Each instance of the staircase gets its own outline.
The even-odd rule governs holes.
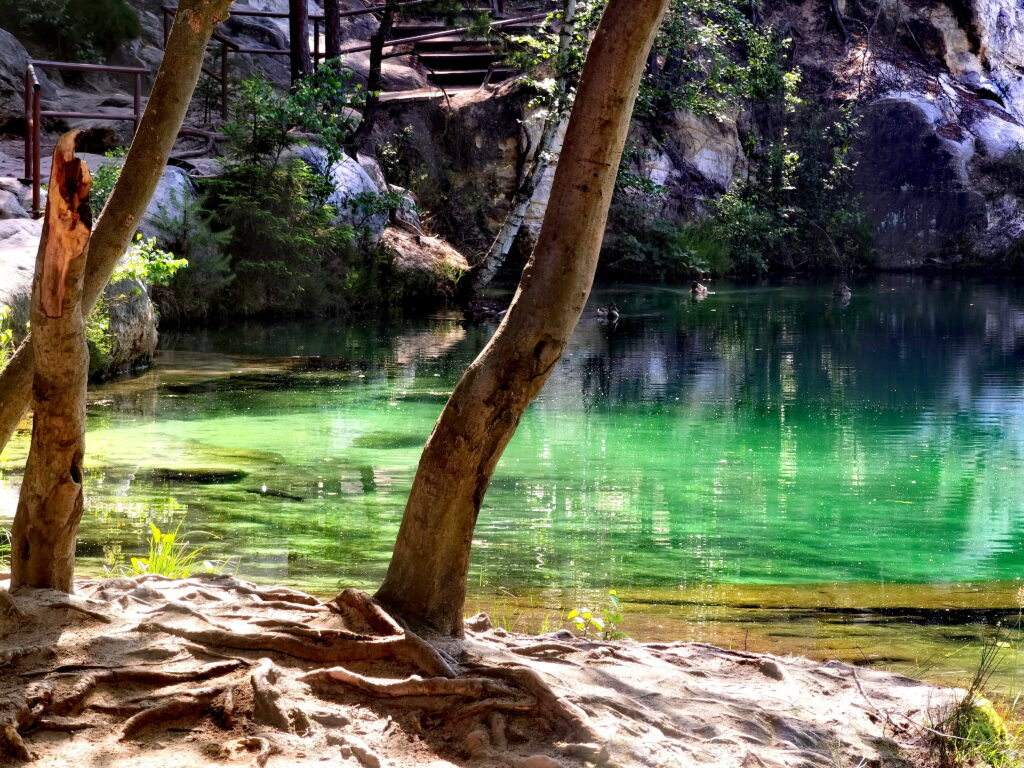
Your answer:
[[[391,39],[401,39],[426,35],[440,35],[413,43],[413,54],[426,71],[428,80],[432,85],[445,90],[476,89],[483,85],[501,82],[517,74],[516,70],[501,64],[507,52],[501,42],[471,36],[463,32],[441,35],[446,30],[469,25],[470,18],[468,14],[493,11],[489,8],[469,8],[467,15],[453,25],[434,19],[401,18],[393,28]],[[551,2],[506,2],[503,17],[495,18],[499,23],[505,20],[513,22],[501,26],[502,33],[515,36],[533,33],[539,24],[539,19],[515,23],[516,19],[548,12]]]

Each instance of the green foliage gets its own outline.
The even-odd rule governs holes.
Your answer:
[[[112,283],[128,280],[139,280],[150,286],[168,284],[178,271],[188,266],[188,259],[178,258],[173,253],[157,248],[156,238],[145,239],[141,233],[137,234],[125,257],[116,267],[111,278]]]
[[[355,113],[366,101],[362,86],[352,82],[352,72],[340,68],[334,60],[321,65],[312,76],[296,84],[291,92],[285,95],[278,95],[269,81],[255,74],[240,83],[233,109],[233,119],[224,125],[223,131],[228,140],[228,154],[235,165],[255,166],[270,173],[278,168],[284,150],[302,142],[294,133],[299,130],[317,134],[332,166],[340,159],[358,124]]]
[[[754,164],[754,172],[716,202],[712,221],[729,249],[729,254],[736,270],[745,273],[823,269],[842,269],[863,267],[870,262],[872,234],[852,185],[853,166],[849,154],[858,123],[846,108],[832,114],[804,109],[793,119],[797,127],[782,132],[781,139],[768,143]]]
[[[376,145],[376,155],[386,179],[392,184],[404,187],[410,187],[412,174],[408,156],[409,150],[413,145],[413,130],[411,126],[406,126],[389,140],[381,142]]]
[[[619,639],[627,636],[618,629],[624,620],[620,601],[615,590],[611,590],[608,595],[608,603],[600,608],[596,612],[586,607],[582,607],[572,610],[566,617],[573,625],[578,632],[587,638],[593,634],[604,640]]]
[[[138,13],[124,0],[0,0],[0,16],[6,29],[16,35],[28,38],[52,51],[56,55],[47,57],[59,60],[90,61],[101,61],[114,51],[123,41],[137,37],[140,32]]]
[[[102,211],[121,173],[122,167],[119,163],[100,165],[92,175],[92,185],[90,189],[90,206],[96,217]],[[117,148],[106,152],[105,156],[109,158],[122,158],[126,156],[127,148]]]
[[[1024,756],[1021,749],[1019,733],[1010,733],[1004,718],[984,695],[992,676],[1002,663],[1009,645],[998,632],[982,646],[980,659],[965,694],[953,708],[933,728],[934,743],[940,768],[957,768],[971,766],[989,766],[996,768],[1019,766]]]
[[[178,271],[171,278],[166,287],[157,286],[153,292],[154,300],[160,308],[162,318],[178,322],[201,319],[208,314],[216,296],[234,280],[229,257],[223,250],[230,243],[233,233],[231,228],[215,232],[212,227],[212,213],[204,209],[205,198],[188,195],[186,200],[179,200],[172,191],[170,211],[161,209],[157,217],[158,225],[170,250],[188,260],[188,269]]]
[[[113,340],[110,333],[110,319],[109,310],[105,299],[101,297],[86,320],[85,329],[85,334],[89,357],[89,376],[94,376],[110,368],[112,362]]]
[[[228,162],[221,177],[207,183],[207,204],[218,226],[230,270],[222,285],[214,289],[216,309],[225,314],[304,314],[347,311],[384,304],[407,287],[397,278],[391,253],[369,242],[369,220],[402,204],[401,194],[359,194],[347,202],[354,224],[338,224],[336,210],[327,203],[334,190],[330,176],[355,128],[352,108],[362,102],[364,94],[348,75],[327,64],[287,95],[277,95],[269,83],[255,76],[242,82],[232,121],[224,128],[228,139]],[[302,160],[285,154],[287,149],[302,143],[295,131],[316,132],[326,155],[326,168],[314,168]]]
[[[4,305],[0,305],[0,370],[5,366],[9,358],[14,352],[13,328],[11,324],[12,312],[11,307]]]
[[[654,59],[659,63],[646,72],[638,98],[637,111],[643,117],[656,119],[674,110],[687,109],[699,114],[717,115],[745,98],[758,97],[777,92],[786,75],[780,63],[780,51],[789,41],[778,42],[772,28],[753,24],[746,15],[749,3],[732,0],[673,0],[654,44]]]
[[[10,532],[4,528],[0,528],[0,569],[9,570],[10,566],[11,544]]]
[[[163,532],[154,524],[150,523],[149,553],[147,557],[131,558],[129,566],[115,564],[112,570],[119,575],[135,576],[155,574],[173,578],[188,578],[196,573],[222,573],[229,564],[227,561],[213,561],[202,558],[205,551],[204,547],[194,547],[186,540],[181,540],[181,528],[184,521],[180,521],[172,532]]]

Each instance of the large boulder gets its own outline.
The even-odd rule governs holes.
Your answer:
[[[864,111],[858,148],[855,182],[867,214],[876,229],[875,243],[880,255],[880,266],[892,268],[918,267],[935,260],[962,255],[963,248],[985,225],[985,206],[983,197],[971,187],[966,165],[973,149],[964,137],[947,129],[944,136],[938,113],[920,100],[909,98],[887,98],[872,104]]]
[[[375,209],[373,205],[374,198],[385,194],[388,190],[372,177],[358,161],[347,156],[331,166],[326,150],[310,145],[295,148],[290,155],[301,160],[316,172],[330,180],[333,191],[326,202],[336,209],[335,222],[340,225],[348,225],[362,230],[370,241],[378,242],[388,222],[388,211]]]
[[[157,335],[155,311],[145,286],[134,280],[125,280],[107,287],[104,294],[104,305],[109,316],[109,327],[104,348],[98,352],[94,348],[91,370],[94,377],[101,378],[124,374],[148,365],[156,348]],[[12,321],[17,337],[23,336],[29,314],[36,255],[42,228],[41,220],[23,219],[0,220],[0,304],[11,306],[14,311]]]
[[[0,29],[0,126],[7,122],[24,114],[24,77],[30,57],[23,45],[10,32]],[[43,70],[37,70],[37,76],[40,82],[42,99],[46,108],[51,107],[53,99],[57,92]]]

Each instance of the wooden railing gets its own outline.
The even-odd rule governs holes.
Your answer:
[[[133,67],[35,60],[31,60],[26,68],[24,79],[25,133],[25,178],[32,183],[32,214],[37,217],[41,211],[40,167],[41,163],[41,122],[43,117],[66,118],[78,118],[132,121],[137,131],[142,115],[142,77],[151,73],[149,69]],[[120,112],[85,112],[61,110],[41,110],[40,84],[35,70],[43,68],[73,71],[98,72],[132,75],[134,80],[133,109],[132,113]]]

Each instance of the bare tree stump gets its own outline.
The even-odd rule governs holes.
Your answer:
[[[33,286],[31,319],[37,363],[33,381],[34,418],[31,444],[12,533],[11,586],[47,587],[70,593],[72,586],[76,534],[83,507],[82,492],[86,393],[88,358],[81,303],[85,262],[84,254],[90,238],[92,220],[88,201],[91,179],[87,166],[73,154],[79,130],[63,134],[54,150],[48,197]]]

